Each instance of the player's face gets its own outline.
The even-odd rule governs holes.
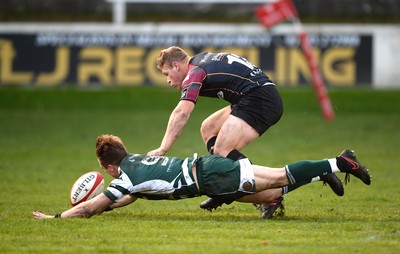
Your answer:
[[[164,65],[161,69],[161,72],[166,76],[168,84],[173,87],[179,90],[180,90],[181,85],[185,75],[180,67],[180,65],[173,64],[172,68],[171,66]]]
[[[102,169],[104,169],[104,171],[114,178],[118,178],[119,176],[118,168],[117,166],[113,166],[109,165],[108,167],[104,167],[101,163],[102,162],[98,159],[97,159],[99,164]]]

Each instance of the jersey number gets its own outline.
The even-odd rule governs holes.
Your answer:
[[[161,160],[162,160],[161,163],[162,166],[166,166],[169,160],[169,158],[168,157],[160,156],[150,156],[142,159],[141,163],[147,165],[153,165],[157,163]]]
[[[254,69],[253,63],[252,65],[248,60],[244,58],[233,54],[229,54],[228,56],[227,54],[228,64],[233,64],[231,63],[236,62],[243,65],[252,70]]]

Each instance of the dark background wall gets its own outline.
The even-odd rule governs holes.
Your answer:
[[[112,20],[111,13],[111,4],[103,0],[0,0],[0,22],[29,21],[81,22],[92,22],[100,21],[107,22]],[[299,12],[302,21],[306,23],[325,23],[329,22],[342,23],[400,23],[400,0],[293,0]],[[253,14],[256,4],[238,5],[206,4],[129,4],[127,18],[128,22],[203,22],[257,22]]]

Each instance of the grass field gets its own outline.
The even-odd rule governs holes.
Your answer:
[[[141,200],[129,206],[88,219],[48,220],[36,220],[30,215],[34,209],[53,214],[69,209],[69,191],[76,178],[86,171],[99,170],[94,151],[96,136],[106,133],[119,135],[131,152],[144,153],[159,146],[170,113],[179,98],[179,93],[171,89],[143,87],[127,89],[0,89],[0,189],[2,197],[0,203],[0,253],[265,253],[398,253],[400,246],[400,90],[338,89],[329,91],[336,113],[336,120],[327,123],[322,119],[313,91],[309,89],[281,89],[285,110],[282,120],[262,137],[243,151],[255,163],[278,167],[302,159],[318,159],[335,156],[344,148],[353,148],[362,162],[369,168],[373,178],[372,186],[366,186],[353,177],[346,187],[344,197],[337,197],[319,182],[302,187],[286,196],[286,215],[269,220],[260,220],[258,211],[250,204],[234,203],[211,213],[203,211],[197,205],[207,197],[176,201],[151,201]],[[204,154],[206,150],[200,139],[199,128],[202,119],[226,104],[220,100],[201,98],[184,133],[169,154],[184,157],[196,152]],[[106,183],[112,180],[107,174]]]

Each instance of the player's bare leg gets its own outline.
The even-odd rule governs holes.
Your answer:
[[[226,106],[212,114],[203,121],[201,126],[200,131],[204,144],[208,144],[207,143],[212,137],[216,137],[219,133],[222,126],[227,119],[230,114],[231,110],[230,106]]]
[[[234,150],[240,151],[242,149],[259,137],[259,133],[255,129],[249,125],[243,120],[230,114],[222,126],[216,140],[214,147],[214,154],[221,156],[228,157],[228,154]]]
[[[282,196],[282,188],[276,188],[274,189],[268,189],[257,193],[252,195],[245,196],[235,201],[241,202],[248,203],[255,203],[270,202]]]

